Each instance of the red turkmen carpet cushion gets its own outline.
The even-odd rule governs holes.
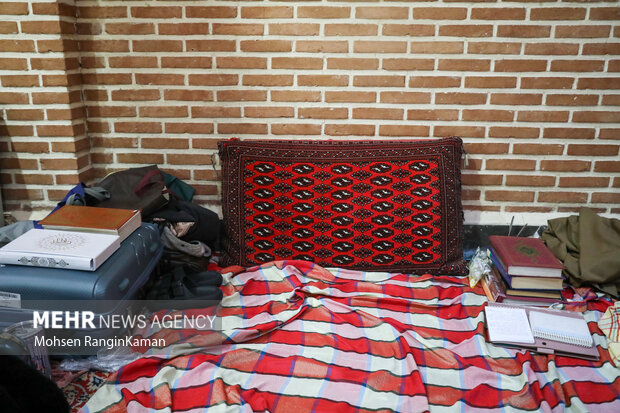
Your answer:
[[[233,139],[218,143],[222,165],[222,207],[226,233],[221,265],[249,266],[276,260],[291,259],[309,260],[325,267],[336,267],[363,270],[444,274],[461,274],[464,269],[462,258],[462,218],[460,170],[462,143],[459,137],[419,141],[339,141],[243,140]]]

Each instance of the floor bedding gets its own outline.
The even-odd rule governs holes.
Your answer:
[[[620,370],[611,363],[604,336],[596,323],[611,303],[599,297],[589,299],[585,316],[600,352],[600,361],[594,362],[565,357],[540,355],[492,345],[485,341],[483,310],[486,299],[480,288],[471,289],[465,277],[398,274],[323,268],[304,261],[279,261],[225,275],[224,296],[221,306],[222,331],[214,333],[221,341],[187,332],[173,332],[178,338],[177,344],[160,352],[154,351],[114,373],[83,408],[81,412],[204,412],[293,412],[384,412],[523,411],[620,412]]]

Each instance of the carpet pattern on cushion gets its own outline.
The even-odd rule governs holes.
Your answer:
[[[224,265],[238,264],[248,266],[283,259],[300,259],[314,262],[322,266],[381,271],[422,272],[453,274],[462,273],[462,211],[460,197],[460,163],[463,142],[457,138],[420,141],[301,141],[231,140],[220,143],[220,156],[222,160],[222,203],[227,236],[223,258]]]

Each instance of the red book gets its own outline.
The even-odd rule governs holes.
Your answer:
[[[491,235],[489,239],[490,244],[495,252],[505,272],[512,276],[549,277],[561,277],[563,268],[563,265],[544,244],[540,239],[534,238],[503,236]]]

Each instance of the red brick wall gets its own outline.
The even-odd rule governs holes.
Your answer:
[[[518,213],[531,222],[572,212],[584,204],[606,214],[620,214],[620,74],[620,8],[615,1],[419,1],[74,1],[0,1],[0,76],[2,193],[6,210],[46,211],[79,179],[90,182],[115,169],[154,163],[196,186],[200,203],[216,205],[219,199],[216,141],[227,138],[398,139],[457,135],[464,138],[470,160],[463,174],[463,200],[470,223],[489,215],[501,220]]]

